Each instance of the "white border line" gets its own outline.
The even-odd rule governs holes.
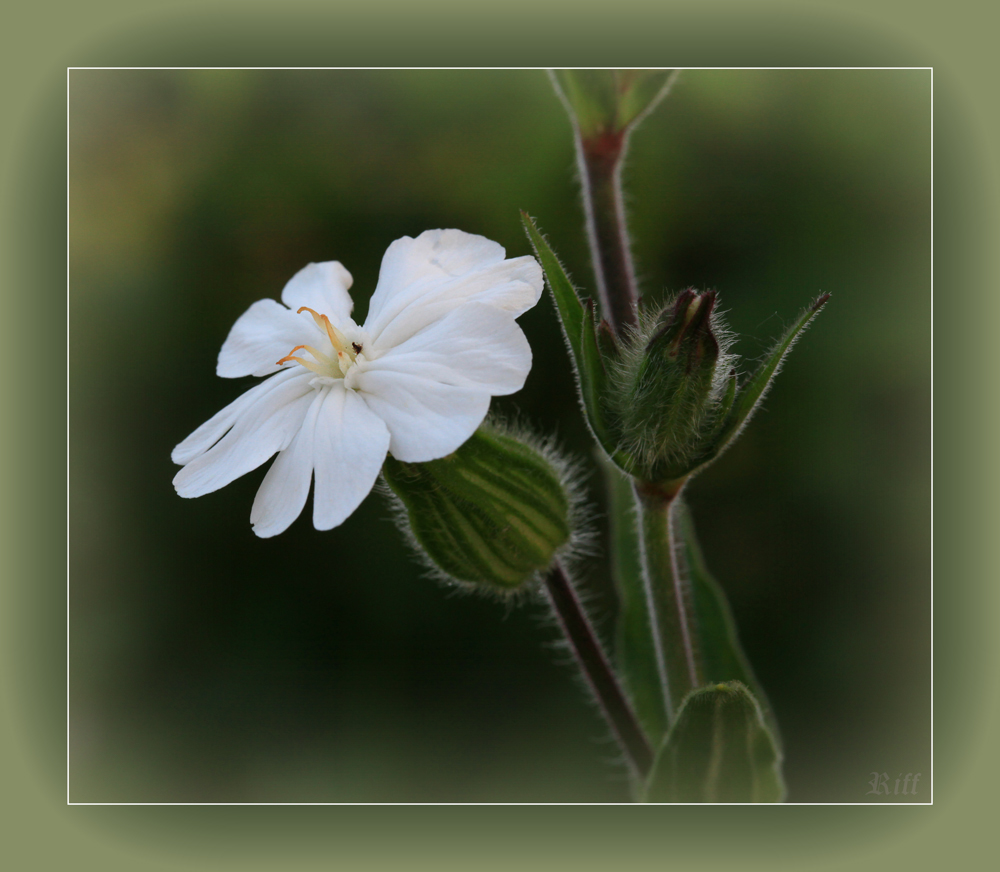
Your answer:
[[[70,683],[69,679],[70,659],[70,508],[69,492],[70,472],[70,295],[70,213],[69,202],[70,186],[69,177],[70,155],[70,105],[69,84],[70,70],[68,67],[66,78],[66,319],[66,478],[67,488],[66,511],[66,752],[66,799],[68,805],[72,805],[69,796],[70,750]]]
[[[67,304],[66,377],[67,381],[66,424],[67,527],[66,592],[66,805],[71,806],[459,806],[608,806],[643,807],[641,803],[583,802],[544,803],[540,802],[200,802],[73,802],[69,799],[70,733],[69,659],[69,629],[70,607],[69,595],[70,553],[69,533],[70,513],[69,498],[69,329],[70,247],[69,178],[70,132],[69,75],[71,71],[100,70],[177,70],[336,71],[362,70],[413,71],[470,71],[547,70],[543,67],[191,67],[161,67],[67,66],[66,97],[67,150],[66,167],[66,260]],[[864,66],[834,67],[684,67],[683,70],[776,70],[831,71],[928,70],[931,75],[930,120],[930,414],[930,590],[931,599],[930,620],[930,716],[931,799],[926,802],[789,802],[776,804],[780,807],[811,806],[865,806],[869,807],[902,806],[916,807],[933,805],[934,767],[934,711],[933,707],[934,617],[934,481],[933,474],[934,428],[933,423],[934,401],[934,335],[933,316],[934,294],[934,159],[933,66],[874,67]],[[755,805],[750,803],[720,803],[656,803],[663,806],[714,805]],[[612,67],[574,67],[573,69],[616,69]],[[666,69],[661,67],[637,67],[633,69]]]
[[[930,311],[929,316],[930,338],[930,528],[930,692],[930,750],[931,770],[930,774],[931,804],[933,804],[934,788],[934,324],[933,320],[934,312],[934,87],[933,68],[931,68],[930,133]]]

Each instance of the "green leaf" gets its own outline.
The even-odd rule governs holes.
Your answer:
[[[667,728],[666,713],[640,559],[640,546],[631,481],[606,461],[603,467],[609,496],[612,572],[619,598],[619,609],[616,628],[615,660],[622,680],[637,716],[653,747],[659,747]]]
[[[763,719],[760,708],[752,693],[741,683],[734,681],[700,688],[688,694],[659,752],[648,780],[645,801],[650,802],[741,802],[751,803],[781,802],[786,794],[780,772],[780,753]]]
[[[583,324],[584,308],[573,286],[558,259],[538,229],[534,221],[527,213],[522,211],[521,216],[526,232],[540,262],[555,302],[564,334],[571,350],[574,364],[579,372],[582,368],[581,333]]]
[[[601,319],[597,327],[597,339],[601,354],[605,361],[618,359],[620,355],[618,343],[610,326],[607,320]]]
[[[562,98],[571,117],[583,138],[596,135],[605,130],[612,129],[617,112],[617,89],[613,70],[552,70],[553,83]]]
[[[765,720],[779,749],[781,744],[779,731],[766,695],[757,680],[739,641],[736,624],[724,591],[709,571],[695,533],[693,519],[685,503],[678,506],[678,524],[683,552],[682,556],[686,564],[701,647],[703,678],[708,683],[740,682],[751,690],[761,708]]]
[[[594,302],[589,298],[586,303],[581,325],[581,338],[580,342],[581,354],[579,373],[580,377],[580,388],[586,410],[593,432],[608,454],[615,454],[615,444],[606,417],[605,410],[608,375],[602,355],[597,333]]]
[[[618,355],[614,339],[603,325],[597,325],[592,302],[585,308],[556,256],[544,238],[532,218],[522,211],[522,221],[532,245],[541,264],[556,305],[564,335],[570,348],[572,361],[578,377],[581,396],[589,424],[599,444],[623,471],[630,472],[632,468],[631,459],[617,449],[610,425],[606,417],[603,396],[606,389],[607,375],[605,365],[609,352]]]
[[[655,107],[669,90],[678,71],[671,69],[664,70],[617,70],[620,97],[618,103],[617,126],[620,128],[634,124]]]
[[[720,437],[713,449],[712,456],[717,456],[724,448],[739,432],[763,398],[781,365],[797,338],[828,300],[830,295],[826,294],[818,298],[797,320],[776,344],[751,377],[739,392],[734,403]]]
[[[732,370],[727,379],[726,389],[720,403],[715,426],[715,431],[720,431],[725,424],[735,402],[737,393],[738,381],[735,370]]]
[[[665,95],[674,74],[675,70],[610,70],[565,69],[552,71],[553,83],[564,102],[582,138],[587,139],[606,133],[619,133],[635,123]]]

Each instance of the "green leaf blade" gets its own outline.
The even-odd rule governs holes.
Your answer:
[[[696,689],[687,696],[659,752],[648,780],[645,798],[646,802],[728,802],[763,803],[784,801],[785,791],[780,772],[780,753],[764,721],[757,701],[747,688],[739,682],[727,682]]]
[[[679,508],[679,520],[682,554],[687,569],[701,645],[702,665],[705,681],[712,684],[737,681],[749,688],[759,704],[765,721],[779,750],[781,746],[780,733],[767,698],[755,675],[739,640],[736,623],[724,591],[709,571],[698,541],[689,509],[683,502]]]
[[[618,103],[617,127],[622,128],[636,124],[657,106],[669,91],[679,71],[672,69],[659,70],[616,70],[620,97]]]
[[[665,96],[678,71],[671,69],[652,70],[622,69],[560,69],[551,71],[551,77],[581,138],[590,139],[606,134],[619,134],[638,123]]]
[[[614,339],[597,323],[591,300],[589,314],[556,256],[529,215],[522,211],[522,220],[528,236],[545,273],[547,283],[555,301],[563,333],[569,347],[588,423],[602,448],[623,471],[632,472],[631,459],[618,450],[605,414],[602,396],[606,388],[608,378],[605,363],[609,354],[618,355]]]
[[[733,405],[714,453],[717,455],[739,432],[762,400],[785,358],[799,336],[829,299],[829,293],[820,297],[807,309],[801,315],[776,344],[738,394]]]
[[[582,366],[581,338],[583,325],[584,308],[573,285],[555,254],[539,230],[533,219],[527,213],[522,211],[521,216],[526,232],[540,262],[555,302],[563,331],[572,353],[574,363],[579,373]]]
[[[592,430],[601,445],[609,455],[614,455],[615,451],[614,441],[606,418],[605,409],[608,386],[608,376],[598,339],[595,312],[593,300],[588,299],[586,304],[581,326],[581,336],[580,387],[584,405]]]
[[[582,138],[592,137],[612,128],[617,114],[618,97],[613,70],[561,69],[551,71],[551,77],[557,92],[562,98],[573,123]]]

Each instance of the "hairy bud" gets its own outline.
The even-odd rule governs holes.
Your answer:
[[[714,418],[725,394],[730,368],[726,348],[728,339],[715,314],[716,295],[714,291],[699,294],[693,290],[686,290],[661,312],[645,331],[635,336],[618,372],[617,400],[623,447],[638,463],[647,479],[679,478],[690,471],[691,462],[698,453],[706,425]]]
[[[627,464],[615,461],[632,475],[653,485],[677,487],[688,477],[715,459],[737,436],[760,403],[796,339],[830,298],[825,294],[815,300],[786,331],[749,376],[739,384],[735,368],[736,356],[727,352],[733,339],[715,311],[716,292],[699,293],[688,289],[666,306],[655,319],[642,319],[646,322],[624,343],[620,355],[614,360],[608,419],[618,435],[617,451],[629,460]]]
[[[665,494],[676,493],[687,478],[717,458],[736,438],[760,404],[795,341],[830,298],[824,293],[800,314],[749,375],[740,381],[735,368],[736,356],[727,352],[733,339],[716,312],[716,292],[684,291],[653,317],[641,304],[637,311],[639,325],[615,336],[595,313],[592,302],[582,303],[574,286],[532,219],[524,212],[521,217],[548,281],[577,373],[581,399],[591,431],[611,461],[623,472]]]
[[[403,505],[401,514],[416,545],[436,570],[452,581],[498,594],[510,594],[524,589],[551,566],[558,551],[569,544],[573,534],[573,505],[571,477],[564,466],[546,447],[529,445],[526,441],[484,425],[452,455],[425,463],[404,463],[389,456],[382,471],[385,481]]]

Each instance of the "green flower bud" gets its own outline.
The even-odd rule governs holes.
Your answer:
[[[716,300],[715,292],[700,294],[686,289],[658,319],[637,374],[634,395],[646,391],[670,394],[670,403],[661,405],[661,420],[655,424],[661,429],[673,421],[682,428],[690,416],[683,413],[686,408],[697,409],[702,407],[711,394],[713,378],[720,352],[719,342],[713,333],[711,318]]]
[[[592,433],[616,467],[665,495],[676,493],[690,475],[712,462],[736,438],[760,404],[796,340],[829,299],[828,293],[819,297],[795,320],[753,371],[739,384],[735,368],[736,356],[728,353],[732,338],[715,311],[716,293],[686,290],[653,318],[640,304],[638,311],[639,326],[616,337],[597,317],[591,300],[584,305],[568,276],[532,219],[524,212],[521,218],[547,278],[577,373],[581,399]]]
[[[646,331],[635,338],[619,372],[617,402],[624,449],[637,460],[644,477],[653,481],[681,477],[688,472],[701,444],[706,425],[710,425],[726,392],[731,360],[726,351],[728,337],[715,315],[716,293],[712,291],[701,294],[689,289],[683,292],[659,314]]]
[[[698,293],[690,289],[683,292],[654,319],[645,321],[626,343],[613,363],[607,427],[618,434],[617,452],[629,459],[628,465],[615,461],[637,478],[672,491],[681,486],[688,477],[715,459],[737,436],[760,403],[797,338],[830,297],[823,295],[800,315],[747,379],[739,386],[735,369],[736,356],[727,351],[733,339],[715,312],[716,292]]]
[[[550,567],[559,550],[569,545],[573,534],[572,477],[564,463],[545,445],[535,446],[491,426],[483,426],[455,453],[427,463],[404,463],[389,456],[383,468],[383,478],[402,504],[400,516],[419,551],[446,580],[504,595],[523,590]]]

